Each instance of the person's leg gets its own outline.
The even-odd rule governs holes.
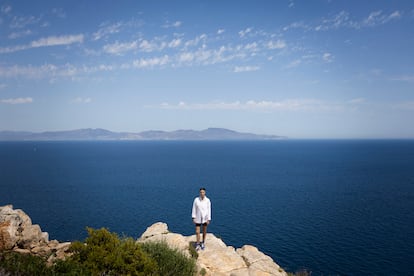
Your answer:
[[[200,225],[196,225],[196,241],[198,245],[200,242]]]
[[[203,244],[205,242],[207,231],[207,224],[203,224]]]

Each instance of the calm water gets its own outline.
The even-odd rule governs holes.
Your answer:
[[[239,247],[245,244],[255,245],[288,271],[304,268],[312,271],[312,275],[412,275],[414,251],[414,141],[265,141],[261,142],[0,142],[0,205],[13,204],[15,208],[21,208],[54,239],[62,241],[86,238],[85,227],[107,227],[112,231],[138,238],[148,226],[157,221],[167,222],[170,230],[187,235],[192,235],[191,206],[200,186],[205,186],[212,202],[213,218],[209,231],[221,237],[229,245]]]

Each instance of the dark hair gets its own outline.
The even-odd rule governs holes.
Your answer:
[[[202,186],[199,190],[201,191],[202,190],[206,191],[207,190],[203,187]]]

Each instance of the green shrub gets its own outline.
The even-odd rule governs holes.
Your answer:
[[[115,233],[111,233],[105,228],[95,230],[91,228],[87,228],[88,234],[85,243],[79,242],[72,243],[71,248],[73,255],[64,263],[58,265],[59,272],[63,272],[67,269],[75,269],[87,274],[98,275],[153,275],[157,270],[157,264],[142,250],[141,245],[136,243],[132,238],[124,238],[120,239]]]
[[[195,248],[195,243],[193,242],[189,242],[189,251],[192,258],[197,259],[198,259],[198,255],[199,257],[198,253]]]
[[[5,251],[0,253],[0,275],[52,275],[52,271],[46,266],[46,262],[43,258],[36,256],[9,251]]]
[[[176,275],[189,276],[195,275],[196,269],[195,260],[186,256],[181,252],[177,249],[170,248],[166,242],[146,242],[142,244],[142,249],[154,259],[157,261],[158,267],[157,275]]]
[[[28,254],[23,254],[15,252],[0,252],[0,275],[43,275],[47,276],[68,275],[159,275],[195,275],[196,271],[195,260],[187,257],[182,253],[176,249],[169,248],[166,242],[158,242],[138,243],[133,239],[129,237],[120,238],[114,233],[110,232],[104,228],[97,230],[87,227],[88,235],[84,242],[73,242],[70,248],[72,255],[64,260],[58,260],[50,267],[46,265],[46,259]]]

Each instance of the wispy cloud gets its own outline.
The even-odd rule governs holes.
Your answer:
[[[399,103],[393,105],[393,108],[396,109],[408,111],[414,111],[414,101],[408,101]]]
[[[395,11],[388,15],[382,13],[384,12],[380,11],[373,11],[375,12],[371,12],[367,18],[363,20],[361,26],[375,26],[384,24],[394,19],[398,19],[402,16],[401,15],[399,11]]]
[[[274,41],[270,41],[265,45],[269,48],[268,49],[274,50],[272,49],[282,49],[286,47],[287,46],[285,41],[280,39],[278,40]]]
[[[25,28],[26,26],[31,25],[38,24],[42,19],[42,17],[28,16],[27,17],[21,16],[14,16],[9,26],[13,29]]]
[[[302,63],[301,59],[298,59],[294,60],[287,65],[286,68],[293,68],[298,66]]]
[[[56,36],[52,36],[44,38],[38,39],[40,40],[32,41],[31,44],[30,44],[32,48],[41,47],[54,46],[63,45],[67,45],[75,43],[82,43],[84,39],[84,35],[83,34],[79,34],[77,35],[70,35]]]
[[[86,97],[88,98],[78,97],[74,99],[73,98],[72,103],[79,104],[88,104],[92,102],[92,99],[88,97]]]
[[[181,45],[182,41],[181,39],[175,39],[171,40],[168,44],[168,47],[173,48],[175,48]]]
[[[136,50],[138,47],[138,43],[137,41],[133,41],[131,42],[121,43],[117,42],[110,44],[104,45],[103,47],[103,51],[107,53],[116,55],[120,55],[125,52],[133,50]]]
[[[111,34],[119,33],[123,25],[121,22],[117,22],[117,23],[109,25],[104,24],[91,36],[93,36],[93,40],[99,40],[106,37]]]
[[[136,68],[147,68],[160,67],[165,65],[168,64],[169,60],[169,56],[167,55],[165,55],[161,57],[147,58],[142,58],[138,60],[133,61],[133,67]]]
[[[354,104],[361,104],[366,102],[366,99],[364,98],[356,98],[351,100],[347,103]]]
[[[322,59],[326,62],[329,63],[333,62],[334,58],[334,56],[330,53],[325,53],[322,55]]]
[[[399,76],[396,76],[391,78],[391,80],[396,81],[412,82],[414,82],[414,75],[403,75]]]
[[[302,21],[294,22],[288,25],[283,28],[284,31],[288,31],[294,29],[302,29],[308,31],[312,30],[317,31],[326,31],[338,29],[342,28],[346,28],[359,29],[369,27],[374,27],[385,24],[391,21],[399,19],[402,17],[402,13],[398,10],[387,14],[380,10],[369,13],[367,17],[360,19],[352,18],[349,12],[343,10],[336,14],[330,17],[324,18],[315,23],[306,23]]]
[[[6,104],[26,104],[34,102],[32,101],[34,100],[30,97],[25,97],[27,98],[17,98],[1,99],[0,102]]]
[[[29,49],[33,48],[46,47],[53,46],[68,45],[75,43],[82,43],[84,38],[84,34],[80,34],[76,35],[72,35],[52,36],[48,37],[39,39],[31,42],[30,44],[24,45],[19,45],[8,47],[4,47],[0,48],[0,54],[11,53],[15,52]]]
[[[27,30],[16,32],[10,33],[8,36],[9,39],[15,39],[27,36],[32,34],[33,32],[31,30],[27,29]]]
[[[53,13],[56,17],[64,19],[62,18],[66,18],[67,15],[66,14],[63,9],[59,8],[55,8],[53,9],[52,10],[52,15]]]
[[[232,110],[255,111],[327,111],[339,111],[345,109],[341,104],[331,103],[313,99],[287,99],[282,101],[261,101],[251,100],[243,102],[240,101],[228,102],[193,103],[187,103],[182,101],[177,104],[163,103],[157,106],[150,106],[153,108],[180,110]]]
[[[240,38],[244,38],[247,34],[251,33],[253,29],[252,27],[249,27],[243,30],[239,31],[239,34]]]
[[[237,73],[244,72],[249,72],[256,71],[260,70],[260,67],[258,66],[238,66],[234,67],[234,68],[233,72]]]
[[[191,39],[185,42],[184,45],[186,47],[193,47],[198,46],[200,42],[205,43],[206,39],[207,39],[207,35],[203,33],[203,34],[197,36],[193,39]]]
[[[102,71],[113,71],[116,67],[112,65],[107,65],[103,64],[99,65],[89,66],[81,65],[83,66],[75,66],[68,63],[63,65],[46,64],[39,66],[31,66],[33,65],[19,66],[17,65],[5,67],[0,66],[0,77],[9,78],[17,78],[21,77],[31,79],[54,78],[61,77],[66,78],[70,78],[84,74],[88,74],[97,72]]]
[[[217,32],[218,35],[222,34],[226,31],[223,29],[218,29]]]
[[[1,13],[6,14],[10,13],[12,9],[13,8],[9,5],[3,5],[1,8]]]
[[[177,28],[181,26],[182,24],[182,22],[181,21],[177,21],[173,22],[172,23],[167,21],[166,23],[161,26],[164,28]]]

